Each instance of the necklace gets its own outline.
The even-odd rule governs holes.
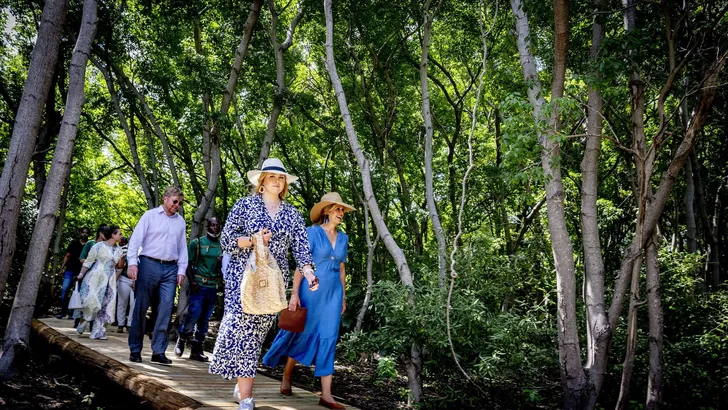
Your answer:
[[[278,211],[280,207],[280,201],[275,202],[274,204],[270,203],[268,203],[264,201],[264,204],[268,213],[272,217],[277,214]]]

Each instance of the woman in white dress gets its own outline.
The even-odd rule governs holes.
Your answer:
[[[105,331],[105,324],[113,322],[115,314],[116,286],[115,268],[122,256],[122,249],[117,245],[121,239],[121,232],[118,226],[108,226],[104,236],[107,240],[97,243],[91,248],[78,277],[80,281],[86,276],[80,288],[80,294],[82,306],[80,310],[82,319],[76,330],[77,334],[82,335],[88,322],[93,322],[90,338],[95,339],[106,340]]]

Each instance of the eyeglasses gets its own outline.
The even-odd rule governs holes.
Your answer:
[[[174,200],[172,201],[173,205],[176,205],[182,201],[179,200]]]

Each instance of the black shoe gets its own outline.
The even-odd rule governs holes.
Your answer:
[[[183,355],[185,348],[185,340],[180,337],[178,337],[176,344],[174,348],[174,352],[177,357],[181,357]]]
[[[117,333],[124,333],[124,326],[119,326],[117,330]]]
[[[160,364],[165,365],[169,365],[173,362],[169,359],[162,353],[163,354],[153,354],[151,358],[151,362]]]
[[[62,319],[64,315],[60,314],[56,314],[55,317],[57,319]]]
[[[202,362],[209,362],[209,357],[205,356],[203,352],[198,352],[194,351],[190,353],[189,359],[192,360]]]
[[[131,362],[140,363],[142,362],[141,354],[138,352],[134,353],[133,351],[132,353],[130,353],[129,359]]]

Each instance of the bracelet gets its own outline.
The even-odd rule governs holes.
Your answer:
[[[309,268],[303,270],[303,272],[304,274],[309,273],[313,275],[314,274],[314,270],[313,269],[309,267]]]

